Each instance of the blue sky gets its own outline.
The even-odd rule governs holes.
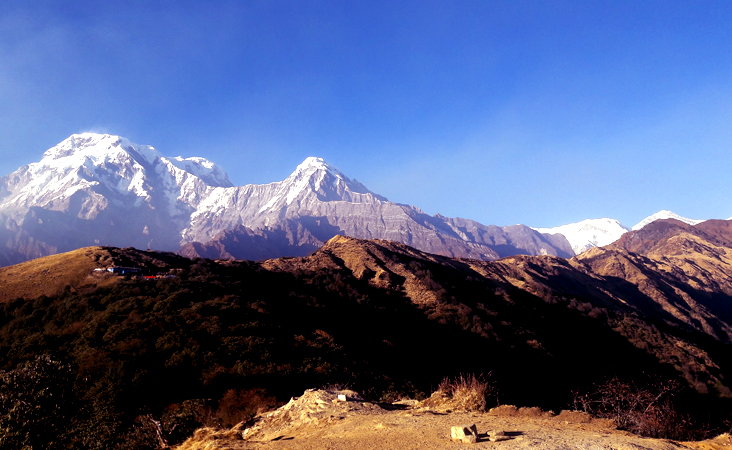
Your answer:
[[[5,1],[0,3],[0,176],[39,159],[45,150],[76,132],[97,131],[121,135],[139,144],[150,144],[168,156],[203,156],[223,166],[235,184],[264,183],[284,179],[306,156],[319,156],[393,201],[417,205],[428,213],[471,218],[486,224],[554,226],[590,218],[613,217],[630,226],[662,208],[693,218],[729,218],[732,214],[732,4],[728,1],[363,1]]]

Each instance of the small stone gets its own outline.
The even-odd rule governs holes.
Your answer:
[[[464,443],[476,443],[478,434],[476,424],[470,425],[455,426],[451,427],[451,436],[452,440]]]
[[[347,398],[345,394],[338,394],[338,400],[343,402],[347,401]]]

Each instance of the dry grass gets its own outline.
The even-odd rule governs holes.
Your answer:
[[[488,415],[502,417],[516,417],[539,418],[550,418],[554,417],[554,413],[551,411],[546,411],[538,407],[522,407],[518,408],[513,405],[501,405],[490,409],[487,413]]]
[[[66,253],[44,257],[8,267],[0,268],[0,303],[17,298],[35,299],[43,295],[52,296],[62,292],[68,285],[73,289],[77,289],[86,285],[98,285],[114,282],[117,277],[92,277],[93,268],[113,266],[112,256],[107,249],[100,247],[88,247]]]
[[[582,411],[578,411],[562,410],[559,415],[556,416],[556,419],[570,423],[589,423],[592,421],[592,417],[586,412]]]
[[[241,440],[241,430],[236,427],[228,430],[218,430],[206,427],[196,430],[193,436],[188,439],[182,444],[175,449],[178,450],[222,450],[231,449],[227,442],[231,443],[232,440]]]
[[[493,394],[493,387],[484,378],[473,375],[461,375],[454,379],[444,378],[438,387],[437,391],[433,393],[431,397],[422,402],[422,406],[455,411],[485,411],[487,404],[487,398]]]

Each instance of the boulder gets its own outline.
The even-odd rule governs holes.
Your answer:
[[[451,437],[453,441],[465,443],[476,443],[478,434],[476,424],[470,425],[455,426],[451,427]]]

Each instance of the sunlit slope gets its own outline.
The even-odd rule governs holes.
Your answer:
[[[67,289],[74,291],[104,286],[116,282],[120,277],[105,272],[95,274],[94,269],[115,266],[128,266],[145,268],[145,273],[153,274],[190,263],[188,259],[171,253],[157,252],[145,252],[130,248],[121,249],[112,247],[102,247],[97,246],[83,248],[61,254],[44,257],[11,266],[0,268],[0,302],[18,298],[32,299],[42,296],[55,296]]]

